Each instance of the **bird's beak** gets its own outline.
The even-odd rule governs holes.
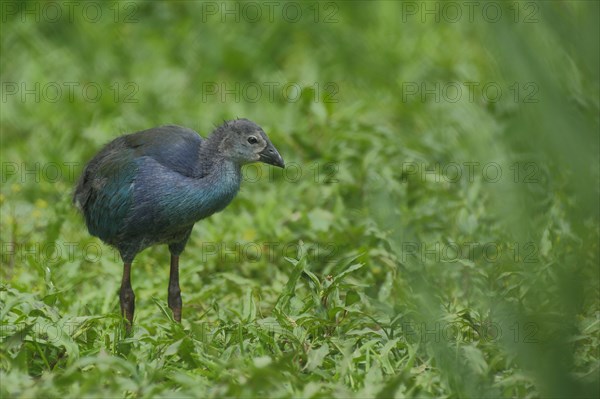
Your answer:
[[[285,168],[284,161],[279,153],[272,143],[268,142],[268,145],[264,149],[264,150],[259,153],[259,159],[261,162],[283,168]]]

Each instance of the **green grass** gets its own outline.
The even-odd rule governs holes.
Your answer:
[[[63,16],[56,21],[48,3],[3,2],[1,35],[2,135],[0,337],[1,397],[508,397],[596,397],[599,389],[599,109],[598,3],[591,2],[542,2],[500,3],[504,16],[496,23],[486,20],[478,8],[471,23],[466,7],[458,23],[442,3],[389,2],[276,3],[272,20],[265,5],[258,22],[244,3],[158,2],[98,3],[100,18],[79,4],[70,15],[67,5],[58,1]],[[82,167],[102,145],[120,134],[169,123],[188,126],[206,135],[217,123],[242,116],[261,124],[289,165],[285,172],[262,165],[247,167],[241,193],[226,210],[198,224],[181,259],[183,324],[174,323],[166,303],[169,258],[166,247],[149,248],[136,258],[131,275],[137,300],[134,336],[125,338],[117,302],[122,266],[116,252],[88,234],[69,198]],[[422,10],[436,5],[445,10],[439,22]],[[281,13],[285,6],[302,8],[302,17]],[[229,16],[212,6],[244,10]]]

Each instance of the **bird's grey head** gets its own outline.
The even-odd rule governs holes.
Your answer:
[[[222,155],[235,161],[241,165],[256,162],[262,162],[284,168],[284,162],[282,157],[266,135],[262,128],[250,120],[244,119],[236,119],[238,120],[227,121],[216,130],[222,136],[219,146],[219,151]]]

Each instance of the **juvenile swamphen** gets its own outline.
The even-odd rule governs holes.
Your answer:
[[[132,328],[135,298],[130,279],[131,264],[137,254],[145,248],[159,244],[167,244],[171,255],[168,294],[168,304],[176,321],[181,321],[181,299],[179,283],[179,257],[185,247],[193,227],[196,222],[224,209],[236,195],[240,187],[242,165],[258,161],[284,168],[284,161],[261,127],[245,118],[223,123],[205,140],[191,129],[172,125],[158,127],[119,137],[106,145],[86,166],[76,186],[73,201],[83,214],[90,234],[117,248],[124,263],[124,269],[120,291],[121,312],[127,320],[127,329]]]

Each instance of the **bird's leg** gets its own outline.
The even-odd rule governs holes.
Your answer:
[[[131,284],[130,275],[131,267],[131,263],[125,263],[120,291],[120,305],[122,314],[127,320],[126,329],[128,335],[131,331],[131,328],[133,324],[133,319],[135,307],[135,296]]]
[[[171,255],[170,268],[170,275],[168,291],[168,304],[170,309],[172,310],[174,319],[178,322],[181,322],[181,317],[182,305],[181,294],[179,283],[179,256],[175,255]]]

